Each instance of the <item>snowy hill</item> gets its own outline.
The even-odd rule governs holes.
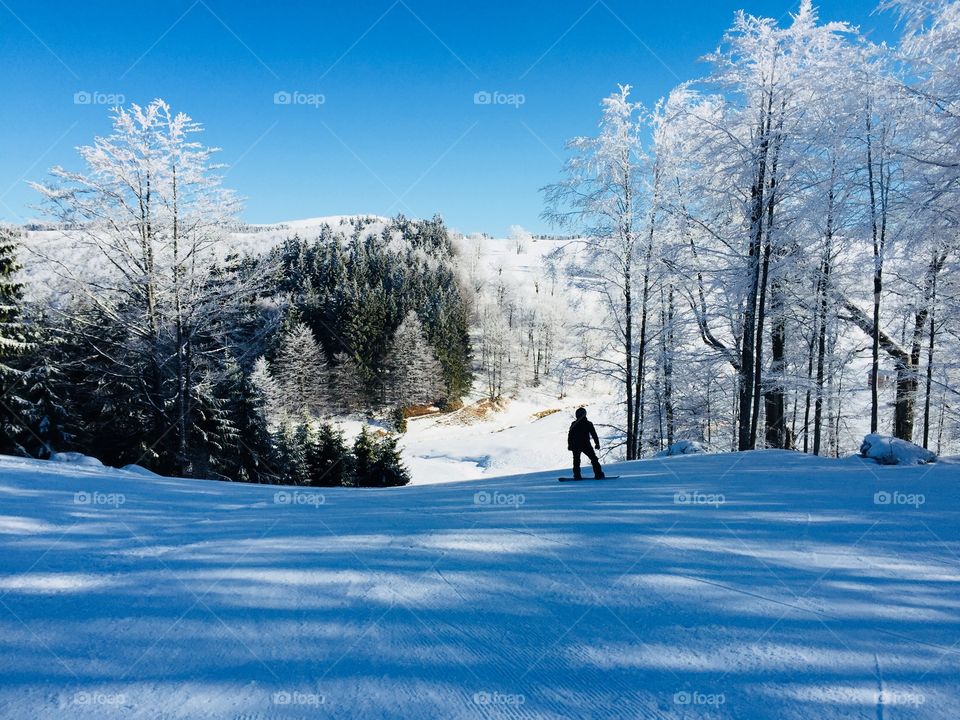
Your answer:
[[[960,466],[947,463],[903,469],[770,451],[642,461],[617,466],[620,480],[558,484],[555,472],[391,490],[309,490],[162,478],[82,465],[0,458],[0,638],[0,716],[7,718],[581,717],[678,718],[954,718],[960,698]]]

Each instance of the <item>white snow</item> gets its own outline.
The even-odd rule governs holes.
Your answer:
[[[7,718],[462,718],[483,717],[778,718],[956,718],[960,694],[960,471],[956,463],[886,467],[856,457],[833,461],[778,450],[735,454],[705,454],[620,464],[618,481],[557,484],[558,471],[448,484],[374,490],[283,488],[141,476],[101,467],[0,457],[0,717]],[[297,502],[276,500],[277,492],[305,494]]]
[[[501,400],[496,410],[481,418],[472,417],[472,402],[461,412],[408,419],[408,430],[400,439],[403,461],[411,472],[413,484],[430,484],[539,471],[571,465],[572,459],[566,448],[566,435],[577,408],[586,405],[601,437],[601,462],[605,462],[608,449],[604,420],[617,412],[616,399],[610,395],[558,398],[545,389],[527,388],[514,398]]]
[[[936,461],[936,454],[911,442],[889,436],[877,434],[868,434],[861,445],[860,452],[863,457],[872,459],[882,465],[913,465],[930,463]]]
[[[60,453],[52,453],[49,459],[54,462],[82,465],[90,467],[103,467],[102,462],[96,458],[77,452],[64,452]]]
[[[672,444],[666,449],[656,453],[656,457],[671,457],[679,455],[702,454],[710,451],[707,445],[698,441],[688,440],[680,440]]]

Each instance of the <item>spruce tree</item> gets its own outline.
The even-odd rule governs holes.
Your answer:
[[[354,476],[356,485],[360,487],[383,487],[407,485],[410,480],[409,474],[402,461],[396,438],[389,436],[378,438],[371,433],[365,424],[355,441],[353,448]]]
[[[301,322],[292,325],[284,339],[277,357],[272,365],[272,372],[280,391],[280,401],[286,412],[292,415],[304,415],[310,417],[318,417],[329,411],[330,399],[328,388],[329,376],[327,364],[322,351],[315,338],[311,329]]]
[[[390,354],[387,361],[388,377],[388,401],[401,407],[439,401],[444,397],[443,370],[432,347],[428,342],[419,318],[412,309],[406,316],[395,333]]]
[[[65,398],[70,391],[60,364],[62,355],[61,349],[62,343],[46,322],[41,317],[34,332],[35,346],[26,359],[27,369],[23,376],[25,412],[24,416],[28,424],[28,431],[23,438],[23,445],[31,456],[45,459],[55,452],[65,450],[71,442],[70,421],[70,412]]]
[[[365,412],[370,408],[369,395],[363,380],[361,367],[354,357],[345,353],[341,353],[334,357],[335,366],[334,371],[334,384],[337,408],[342,412]]]
[[[24,415],[28,408],[28,403],[23,397],[25,376],[24,371],[13,364],[15,360],[23,356],[30,348],[26,327],[21,319],[23,299],[23,286],[17,277],[21,268],[16,259],[16,253],[19,242],[19,231],[15,228],[0,226],[0,399],[0,452],[23,451],[16,439],[26,430],[27,421]]]
[[[336,487],[350,484],[351,463],[348,450],[342,433],[329,423],[323,423],[313,427],[306,453],[306,461],[311,485],[321,487]]]

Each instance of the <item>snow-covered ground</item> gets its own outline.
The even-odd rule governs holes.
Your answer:
[[[592,404],[587,397],[559,399],[549,391],[527,388],[515,398],[498,401],[483,417],[476,417],[476,408],[486,406],[487,400],[469,404],[460,412],[412,419],[408,421],[408,432],[401,437],[400,444],[404,461],[411,473],[413,484],[441,483],[511,474],[534,472],[570,465],[571,459],[566,447],[566,435],[577,408],[586,404],[594,422],[599,424],[598,433],[604,435],[602,421],[615,410],[615,400],[608,396],[598,396]],[[600,453],[606,453],[606,441]]]
[[[836,461],[777,451],[650,460],[619,465],[620,480],[559,484],[550,473],[383,490],[304,490],[161,478],[81,464],[0,459],[0,718],[589,717],[670,718],[957,718],[960,694],[960,466],[944,462],[922,467],[881,467],[856,458]]]

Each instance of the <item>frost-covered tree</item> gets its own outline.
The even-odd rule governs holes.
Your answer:
[[[294,416],[318,417],[329,412],[330,408],[329,376],[327,364],[322,349],[317,342],[311,329],[301,322],[297,322],[288,331],[282,341],[280,349],[271,368],[279,394],[277,401],[287,415]]]
[[[435,402],[443,398],[446,393],[443,380],[443,370],[432,347],[427,340],[422,324],[416,312],[410,310],[395,332],[387,362],[387,380],[389,401],[401,407]]]
[[[274,379],[269,363],[264,356],[260,356],[255,362],[249,379],[250,385],[253,392],[255,404],[265,421],[269,423],[276,423],[285,421],[287,417],[281,389],[278,382]]]
[[[630,86],[621,86],[619,91],[604,99],[598,137],[577,137],[567,144],[573,155],[565,164],[563,181],[545,188],[546,209],[542,215],[555,225],[574,229],[584,234],[583,251],[577,271],[587,289],[599,293],[602,299],[603,317],[586,319],[581,330],[596,336],[597,349],[581,359],[582,370],[613,378],[625,397],[624,441],[628,460],[637,456],[635,412],[636,376],[635,294],[642,243],[642,223],[650,199],[645,186],[647,160],[641,152],[640,138],[645,112],[642,105],[629,99]]]
[[[100,392],[123,391],[114,404],[131,414],[130,437],[137,440],[128,453],[135,460],[145,457],[158,469],[189,475],[205,463],[210,451],[203,433],[194,432],[211,398],[204,398],[205,389],[217,386],[215,376],[224,373],[223,357],[230,340],[219,320],[226,306],[241,301],[261,278],[237,275],[211,282],[211,270],[238,205],[231,193],[223,189],[211,158],[215,151],[194,139],[202,127],[185,114],[173,112],[163,100],[114,110],[112,133],[78,149],[87,169],[79,173],[55,166],[51,183],[34,183],[51,215],[69,229],[65,238],[76,250],[69,258],[41,247],[34,248],[78,301],[60,311],[67,315],[73,338],[95,362],[88,368],[91,373],[107,373],[111,380]]]
[[[512,225],[510,228],[510,240],[517,255],[525,253],[533,239],[532,234],[520,225]]]
[[[364,381],[360,364],[355,357],[346,353],[339,353],[334,357],[333,378],[334,398],[337,409],[342,413],[365,412],[369,410],[371,406],[370,398]]]
[[[25,375],[23,370],[13,365],[14,359],[22,356],[31,348],[27,328],[22,319],[23,285],[19,278],[20,266],[17,260],[19,231],[10,227],[0,226],[0,397],[3,401],[0,405],[0,447],[9,452],[17,446],[14,438],[23,432],[25,421],[23,417],[27,403],[23,398]]]

